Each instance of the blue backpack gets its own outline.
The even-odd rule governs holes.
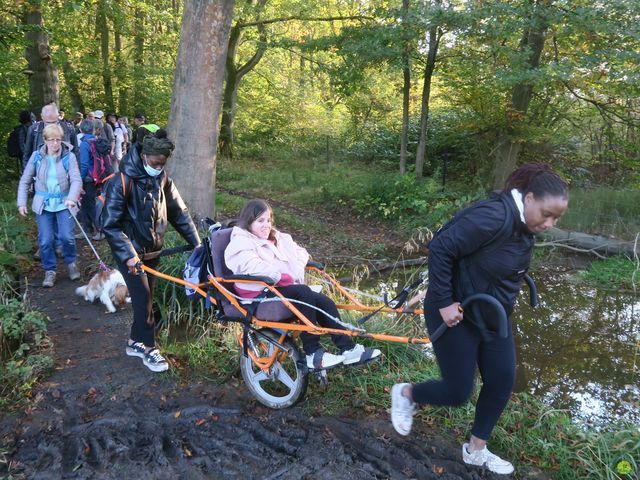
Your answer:
[[[195,248],[186,262],[183,272],[183,280],[192,284],[198,284],[205,283],[208,277],[207,260],[207,250],[202,244]],[[185,292],[188,299],[194,300],[202,297],[192,288],[185,285]]]

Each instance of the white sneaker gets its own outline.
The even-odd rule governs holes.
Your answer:
[[[469,444],[465,443],[462,448],[462,454],[463,460],[466,464],[478,466],[486,466],[486,468],[492,472],[499,474],[511,474],[514,470],[513,465],[509,462],[502,459],[488,450],[486,446],[481,450],[477,450],[472,452],[468,451]]]
[[[408,383],[400,383],[393,386],[391,392],[391,419],[394,429],[401,435],[405,436],[409,434],[411,430],[416,407],[415,403],[403,395],[402,392],[405,387],[411,385]]]
[[[345,357],[344,364],[347,365],[355,363],[366,362],[375,359],[381,355],[381,351],[378,349],[367,348],[360,344],[356,344],[352,349],[342,352],[342,355]]]
[[[343,363],[345,358],[343,355],[335,355],[325,351],[322,349],[318,349],[312,354],[306,356],[306,364],[309,369],[316,369],[320,370],[328,368],[334,367]]]

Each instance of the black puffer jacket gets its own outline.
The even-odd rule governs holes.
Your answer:
[[[459,302],[472,293],[486,293],[495,297],[504,307],[507,315],[511,314],[525,274],[528,272],[535,239],[520,218],[520,214],[510,193],[501,193],[503,200],[497,197],[491,201],[481,203],[467,212],[449,228],[438,233],[429,245],[429,285],[426,302],[439,309],[451,305],[455,300]],[[485,255],[481,249],[501,230],[507,215],[513,218],[511,236],[503,243]],[[474,292],[461,292],[459,262],[461,258],[471,256],[478,252],[468,268],[470,284]],[[483,307],[483,312],[492,310]]]
[[[120,170],[124,173],[124,177],[117,173],[108,184],[105,193],[106,201],[102,215],[104,232],[116,261],[123,263],[136,255],[157,251],[162,248],[164,236],[169,222],[191,246],[197,246],[200,242],[198,233],[186,206],[174,184],[165,171],[156,177],[149,176],[145,170],[137,148],[132,148],[120,164]]]

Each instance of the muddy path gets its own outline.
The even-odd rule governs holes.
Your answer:
[[[73,293],[79,283],[69,281],[63,266],[59,266],[58,282],[53,290],[40,287],[42,272],[37,268],[29,274],[28,302],[50,317],[49,333],[54,345],[55,371],[37,386],[31,404],[25,411],[0,415],[0,478],[25,479],[120,479],[141,477],[159,479],[361,479],[478,479],[509,478],[464,465],[460,459],[460,446],[454,434],[438,434],[418,422],[410,436],[405,438],[395,433],[384,410],[369,416],[354,412],[354,417],[311,417],[298,407],[276,412],[266,409],[254,401],[239,379],[233,379],[233,385],[218,386],[208,383],[182,383],[174,368],[163,374],[149,372],[138,358],[125,356],[124,349],[131,322],[130,306],[109,315],[100,303],[89,304]],[[82,252],[79,262],[85,284],[96,269],[88,248],[80,243]],[[547,478],[539,473],[520,471],[518,478]]]

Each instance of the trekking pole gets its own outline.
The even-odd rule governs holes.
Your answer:
[[[97,252],[88,236],[76,216],[78,209],[77,207],[68,207],[68,211],[69,210],[76,223],[91,249],[99,262],[99,268],[104,271],[108,272],[110,270],[102,260]]]

